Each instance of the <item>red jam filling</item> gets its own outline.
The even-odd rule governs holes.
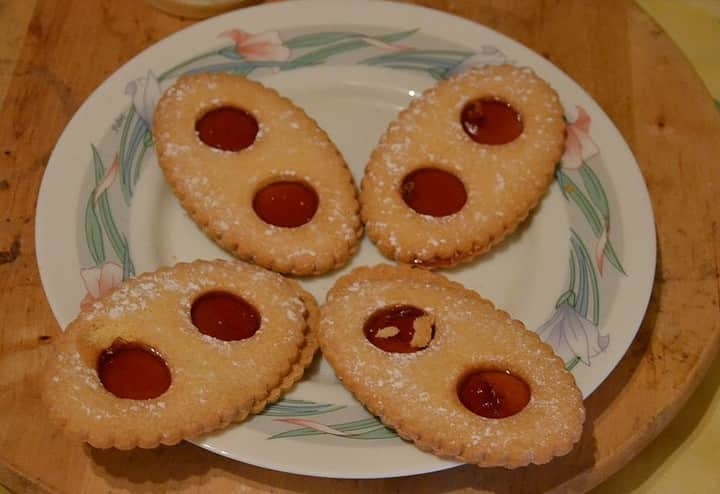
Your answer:
[[[467,195],[464,185],[461,180],[451,173],[435,168],[422,168],[412,172],[405,177],[401,186],[401,191],[403,199],[407,205],[418,213],[436,217],[441,217],[451,215],[461,210],[466,203]]]
[[[258,312],[254,307],[238,296],[225,292],[207,292],[195,300],[191,308],[191,320],[201,333],[223,341],[233,341],[247,339],[254,335],[260,326],[261,318]]]
[[[198,136],[202,142],[211,147],[226,151],[239,151],[252,145],[256,138],[259,128],[256,119],[244,110],[227,106],[212,110],[205,114],[197,121],[195,126]]]
[[[393,353],[412,353],[422,350],[427,347],[416,347],[411,344],[415,331],[413,325],[415,320],[420,317],[426,315],[425,311],[416,307],[402,305],[404,306],[394,306],[381,309],[373,313],[364,324],[363,330],[366,337],[373,345],[385,351]],[[379,331],[393,326],[399,330],[396,335],[388,337],[377,336]]]
[[[258,191],[253,199],[253,208],[257,215],[265,222],[276,226],[289,228],[298,227],[310,221],[317,211],[319,200],[317,195],[313,188],[301,182],[293,181],[280,181],[269,184]]]
[[[470,373],[463,378],[457,390],[459,398],[463,405],[475,414],[488,418],[505,418],[516,414],[526,407],[530,399],[530,389],[525,381],[507,371],[483,370]]]
[[[140,343],[126,342],[118,338],[111,346],[103,351],[98,358],[97,365],[97,373],[104,387],[116,397],[138,400],[144,400],[156,398],[164,393],[169,387],[171,383],[171,374],[163,358],[152,348]]]
[[[478,143],[492,145],[499,145],[506,144],[516,139],[523,132],[523,125],[521,117],[509,104],[497,99],[476,99],[466,104],[461,113],[461,123],[468,136]]]

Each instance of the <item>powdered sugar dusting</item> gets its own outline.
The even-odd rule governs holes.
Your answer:
[[[561,154],[564,141],[562,111],[556,94],[547,84],[535,76],[531,70],[507,66],[489,66],[463,73],[438,84],[410,103],[409,107],[388,127],[366,169],[361,197],[368,233],[385,253],[405,262],[426,261],[470,254],[474,246],[478,246],[488,238],[502,238],[507,230],[517,224],[535,204],[551,181],[553,169]],[[467,200],[463,209],[452,215],[437,217],[419,214],[406,205],[400,192],[403,179],[414,170],[425,167],[438,168],[456,175],[465,185]],[[500,98],[521,113],[524,127],[523,133],[512,142],[504,145],[485,145],[474,142],[465,132],[460,121],[461,111],[471,100],[486,98]],[[428,239],[447,239],[449,243],[438,250]]]
[[[433,283],[428,273],[426,282],[386,268],[386,277],[358,276],[354,282],[333,292],[323,310],[324,316],[320,328],[324,346],[332,352],[331,361],[340,377],[374,413],[412,436],[418,436],[437,444],[461,443],[468,454],[484,455],[510,447],[541,456],[548,453],[549,444],[566,441],[572,444],[579,436],[582,413],[580,394],[559,359],[534,334],[520,327],[504,313],[495,310],[490,304],[458,288],[450,287],[440,280]],[[472,413],[460,403],[456,393],[457,384],[467,370],[476,368],[508,369],[528,382],[532,390],[531,401],[521,413],[501,420],[486,419]],[[410,354],[396,354],[384,352],[367,341],[362,330],[363,321],[378,308],[408,304],[423,308],[434,319],[435,335],[426,349]]]
[[[238,257],[278,271],[297,274],[322,273],[348,257],[359,240],[361,228],[352,177],[339,153],[323,131],[300,109],[274,91],[247,79],[226,74],[196,74],[180,78],[165,94],[158,104],[159,117],[154,128],[159,161],[182,204],[215,241]],[[318,210],[309,222],[297,228],[281,228],[266,225],[252,209],[253,197],[259,188],[275,180],[303,180],[316,191],[320,200]],[[203,144],[195,130],[195,120],[209,110],[228,105],[242,108],[256,118],[259,130],[252,145],[237,152],[220,150]],[[307,252],[302,255],[295,253],[300,245]]]
[[[129,424],[136,428],[129,438],[138,434],[153,438],[159,431],[186,430],[187,424],[215,417],[220,412],[228,414],[242,403],[252,403],[255,392],[262,396],[277,382],[278,373],[286,372],[288,363],[297,360],[297,353],[305,342],[307,308],[294,287],[279,275],[248,264],[228,261],[196,262],[141,275],[125,283],[81,313],[64,334],[64,343],[56,357],[53,375],[48,380],[48,396],[52,409],[74,423],[73,428],[81,429],[94,422],[105,431],[121,434]],[[171,387],[158,398],[149,400],[116,399],[102,384],[95,369],[98,354],[117,339],[141,342],[161,354],[172,374]],[[251,338],[235,341],[222,341],[201,333],[191,324],[190,311],[193,301],[201,294],[216,290],[230,291],[255,306],[261,315],[261,327]],[[238,375],[244,376],[242,386],[232,385]]]

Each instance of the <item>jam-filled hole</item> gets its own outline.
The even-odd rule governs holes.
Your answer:
[[[259,128],[257,120],[249,113],[241,109],[229,106],[222,106],[206,113],[196,121],[195,129],[200,140],[208,146],[225,151],[239,151],[252,145],[256,138]]]
[[[435,330],[433,318],[420,308],[408,305],[398,305],[377,310],[368,318],[363,327],[365,337],[375,346],[385,351],[393,353],[412,353],[422,350],[428,346],[434,336]]]
[[[284,180],[271,183],[260,189],[255,195],[253,201],[253,208],[256,214],[266,223],[280,227],[292,228],[301,226],[310,221],[317,211],[319,200],[316,192],[311,186],[299,181]]]
[[[260,327],[261,317],[257,310],[245,300],[231,293],[220,291],[204,293],[194,301],[191,308],[191,320],[201,333],[223,341],[233,341],[246,339],[252,337]]]
[[[476,370],[465,375],[460,382],[457,389],[458,396],[463,405],[469,410],[479,416],[496,419],[509,417],[518,413],[528,404],[531,395],[530,388],[524,380],[508,371],[494,370]]]
[[[467,200],[467,194],[463,182],[453,174],[437,168],[420,168],[408,174],[403,180],[401,186],[402,197],[406,204],[415,211],[420,214],[438,217],[448,216],[458,212],[463,208]]]
[[[128,342],[121,339],[116,339],[111,346],[105,349],[98,357],[96,369],[99,378],[104,387],[116,397],[137,400],[146,400],[156,398],[163,394],[171,385],[171,375],[166,363],[160,354],[152,347],[136,342]]]
[[[500,145],[510,143],[523,133],[523,123],[520,114],[510,105],[502,100],[491,98],[482,98],[470,101],[463,108],[460,118],[463,128],[469,137],[478,143],[492,145]]]

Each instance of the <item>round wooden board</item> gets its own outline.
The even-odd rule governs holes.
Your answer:
[[[711,162],[720,154],[720,119],[703,84],[669,38],[631,0],[606,2],[518,0],[465,2],[430,0],[415,2],[469,18],[511,36],[547,57],[584,87],[606,111],[628,141],[641,166],[651,194],[658,231],[658,263],[651,303],[637,338],[619,366],[587,401],[588,418],[583,439],[571,454],[544,466],[511,471],[467,466],[417,477],[363,481],[321,479],[284,474],[228,460],[187,444],[148,451],[100,451],[69,441],[48,423],[39,396],[38,377],[52,348],[50,343],[59,330],[41,289],[34,253],[34,207],[41,178],[50,153],[64,126],[90,92],[119,66],[147,46],[191,23],[150,8],[144,1],[82,0],[38,0],[17,68],[6,97],[0,133],[0,262],[0,462],[30,481],[15,483],[24,491],[45,489],[66,493],[123,492],[317,492],[491,492],[586,491],[622,467],[665,427],[696,387],[720,347],[718,280],[720,210],[714,204],[720,190],[720,169]],[[0,469],[0,480],[9,474]]]

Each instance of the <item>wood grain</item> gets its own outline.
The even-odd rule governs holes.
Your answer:
[[[0,32],[0,104],[2,103],[12,76],[19,54],[17,48],[22,42],[35,5],[34,0],[20,2],[0,1],[0,22],[2,25]]]
[[[356,482],[288,475],[234,462],[187,444],[150,451],[98,451],[69,441],[49,424],[39,400],[38,378],[58,330],[40,286],[34,251],[34,208],[40,181],[50,153],[64,126],[92,90],[126,61],[151,44],[191,23],[154,10],[140,0],[83,0],[38,0],[5,101],[0,129],[0,320],[0,462],[42,489],[66,493],[123,492],[185,492],[476,492],[515,493],[545,491],[585,492],[621,467],[661,431],[690,395],[720,348],[718,208],[713,206],[720,190],[720,169],[710,161],[720,154],[720,120],[704,87],[677,48],[647,16],[630,1],[591,2],[566,0],[457,1],[429,0],[414,2],[454,13],[492,27],[538,51],[570,75],[597,100],[628,141],[639,162],[649,187],[657,225],[658,265],[652,299],[640,332],[624,359],[603,385],[587,400],[588,420],[582,442],[572,453],[545,466],[511,471],[465,467],[417,477]]]

